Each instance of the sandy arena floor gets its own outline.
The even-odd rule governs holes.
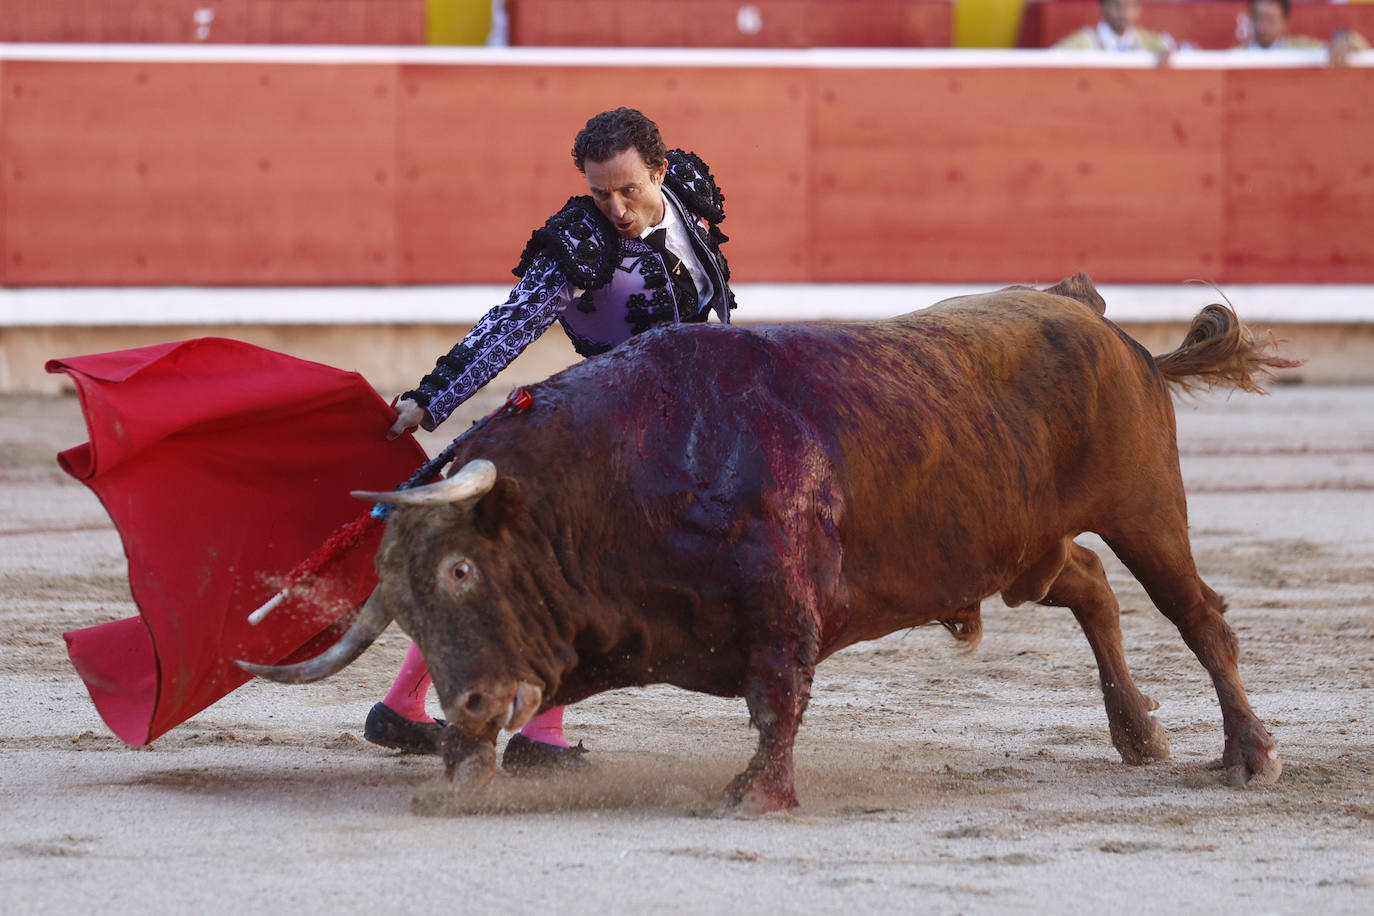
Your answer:
[[[1109,558],[1133,669],[1172,737],[1173,761],[1144,767],[1123,766],[1110,744],[1090,650],[1068,611],[985,604],[985,640],[968,656],[939,628],[922,629],[851,648],[822,666],[798,745],[800,810],[755,820],[712,816],[719,792],[753,751],[743,704],[661,688],[607,694],[569,710],[568,732],[594,752],[590,776],[505,784],[488,814],[428,818],[411,814],[411,797],[440,769],[436,759],[397,756],[360,740],[362,718],[387,688],[406,644],[394,630],[345,673],[310,687],[251,684],[143,750],[128,749],[105,729],[65,656],[61,632],[133,614],[120,544],[95,498],[56,469],[54,453],[85,439],[74,398],[0,398],[0,797],[0,910],[9,913],[355,912],[492,913],[1216,913],[1374,913],[1374,388],[1294,387],[1179,405],[1180,431],[1198,567],[1229,600],[1251,702],[1279,739],[1286,770],[1273,789],[1228,790],[1210,766],[1223,746],[1217,700],[1203,670],[1121,567]]]

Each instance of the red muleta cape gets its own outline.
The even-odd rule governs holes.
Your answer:
[[[70,657],[103,719],[115,734],[130,745],[144,745],[245,683],[250,676],[232,664],[236,657],[270,665],[312,657],[335,641],[376,582],[372,559],[384,526],[358,528],[362,535],[332,553],[317,575],[256,627],[247,616],[282,587],[287,574],[344,525],[365,516],[368,508],[349,496],[350,489],[389,490],[406,480],[427,457],[413,437],[383,438],[395,414],[362,376],[229,339],[204,338],[48,362],[47,371],[67,373],[76,384],[91,441],[60,453],[58,463],[97,494],[121,535],[138,616],[64,634]]]

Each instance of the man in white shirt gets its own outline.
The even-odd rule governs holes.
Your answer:
[[[1329,45],[1316,37],[1289,34],[1287,30],[1290,11],[1290,0],[1250,0],[1248,22],[1251,36],[1249,41],[1236,46],[1235,50],[1276,50],[1329,48],[1332,66],[1342,66],[1351,52],[1369,49],[1369,42],[1360,34],[1347,29],[1339,29],[1333,32]]]
[[[1141,0],[1101,0],[1102,19],[1094,26],[1084,26],[1053,45],[1057,49],[1123,51],[1145,50],[1160,55],[1166,55],[1178,49],[1178,43],[1168,34],[1139,27],[1142,10]]]

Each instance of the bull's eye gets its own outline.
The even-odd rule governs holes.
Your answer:
[[[437,567],[438,584],[441,589],[454,595],[471,587],[478,578],[477,568],[468,558],[455,554],[450,554],[439,563]]]

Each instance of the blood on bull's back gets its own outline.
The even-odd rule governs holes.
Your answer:
[[[757,328],[682,326],[647,333],[610,354],[576,366],[535,389],[536,406],[566,416],[557,436],[597,444],[569,468],[600,483],[599,493],[617,494],[606,513],[635,512],[644,524],[637,545],[655,544],[651,552],[700,564],[742,538],[747,528],[773,525],[779,551],[810,556],[797,574],[820,579],[821,652],[898,628],[941,619],[1003,587],[1019,566],[1064,536],[1092,529],[1093,513],[1109,507],[1136,474],[1177,472],[1171,403],[1148,355],[1083,303],[1028,290],[957,299],[889,321],[792,325]],[[561,449],[529,443],[510,472],[541,475],[548,461],[562,462]],[[471,455],[492,454],[487,444],[473,442]],[[685,546],[696,536],[709,540],[696,551]]]

